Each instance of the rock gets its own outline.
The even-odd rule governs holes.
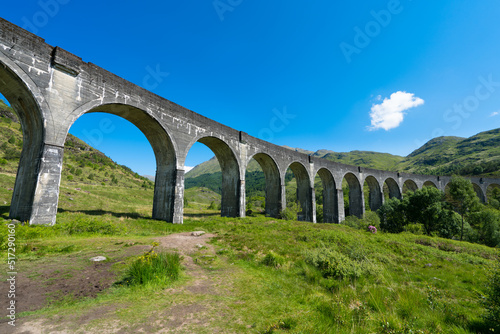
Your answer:
[[[206,233],[203,231],[195,231],[191,233],[192,236],[196,236],[197,237],[202,235]]]
[[[10,223],[13,224],[22,224],[21,221],[20,221],[16,219],[12,219]]]
[[[200,249],[203,248],[203,245],[199,244],[197,244],[196,247]]]
[[[103,256],[97,256],[92,258],[91,258],[88,260],[95,262],[105,261],[107,258]]]

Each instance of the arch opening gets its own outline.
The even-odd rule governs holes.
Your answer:
[[[372,176],[368,176],[365,180],[363,187],[363,191],[365,207],[366,210],[374,211],[374,212],[378,210],[383,204],[383,192],[376,178]]]
[[[280,172],[276,163],[270,156],[264,153],[257,153],[252,158],[247,166],[245,178],[246,203],[247,215],[252,214],[252,212],[261,212],[268,216],[277,218],[280,214],[282,205]]]
[[[486,197],[487,201],[487,202],[497,208],[500,208],[500,185],[498,184],[492,184],[487,187]]]
[[[12,195],[10,199],[10,211],[9,216],[23,221],[30,221],[30,223],[42,223],[51,224],[55,223],[56,207],[52,208],[52,204],[44,211],[40,211],[39,219],[33,222],[33,208],[35,204],[35,193],[37,189],[39,172],[45,169],[40,163],[44,150],[45,127],[44,125],[42,107],[34,97],[32,90],[38,88],[32,83],[31,90],[26,80],[29,78],[21,78],[15,73],[23,73],[22,69],[15,72],[0,54],[0,92],[9,103],[19,124],[22,132],[22,138],[16,138],[17,144],[22,147],[20,154],[10,154],[5,157],[12,169],[16,171],[16,177]],[[43,200],[57,203],[57,198],[47,198]]]
[[[178,178],[183,178],[183,172],[177,170],[176,153],[168,132],[148,113],[136,107],[120,104],[105,104],[84,112],[71,126],[72,131],[95,148],[102,148],[112,152],[115,159],[125,161],[128,167],[120,166],[116,172],[104,172],[104,166],[109,164],[109,158],[100,156],[97,152],[90,152],[86,153],[88,159],[93,162],[85,164],[65,157],[63,175],[71,181],[77,178],[101,186],[107,186],[139,188],[141,196],[137,200],[142,210],[136,210],[137,215],[148,215],[144,210],[150,210],[152,218],[177,223],[182,223],[182,216],[179,211],[179,199],[176,200],[176,187]],[[72,136],[66,136],[65,151],[75,150],[75,146],[82,147]],[[150,178],[154,178],[154,184],[146,178],[133,171],[129,166],[140,170],[141,174],[149,174]],[[105,143],[109,141],[110,145]]]
[[[345,215],[346,217],[350,215],[362,218],[364,213],[364,201],[363,192],[362,188],[358,179],[355,175],[351,173],[347,173],[343,179],[343,184],[342,188],[344,193],[344,199]]]
[[[414,192],[419,189],[418,188],[417,184],[412,180],[406,180],[403,185],[403,194],[406,194],[409,190],[410,192]]]
[[[386,199],[390,199],[394,198],[401,199],[401,192],[399,186],[396,181],[392,178],[387,178],[384,183],[383,189],[384,193],[384,198]]]
[[[317,173],[315,179],[316,212],[316,220],[319,224],[321,222],[328,223],[339,223],[338,208],[338,196],[335,181],[330,171],[322,167]]]
[[[474,190],[476,193],[476,194],[482,203],[486,203],[486,198],[484,193],[480,186],[475,183],[472,183]]]
[[[424,181],[423,187],[433,187],[437,189],[438,189],[438,188],[434,182],[430,181],[426,181],[425,183]]]
[[[301,163],[295,162],[288,167],[284,177],[286,186],[286,201],[287,207],[293,207],[295,203],[298,205],[297,220],[302,221],[313,221],[313,215],[312,196],[313,188],[311,187],[309,175],[305,167]]]
[[[240,174],[240,170],[239,163],[234,152],[229,145],[220,139],[215,137],[208,136],[197,139],[197,143],[203,144],[211,150],[215,156],[212,162],[213,168],[216,172],[212,177],[212,181],[217,182],[221,187],[213,190],[220,194],[220,215],[224,217],[237,217],[242,216],[243,204],[241,199],[242,181]],[[213,207],[212,202],[208,208],[218,210],[219,208]],[[189,149],[190,152],[194,146],[193,144]]]

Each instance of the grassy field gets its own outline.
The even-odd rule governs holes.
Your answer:
[[[481,245],[410,234],[395,235],[357,230],[346,226],[277,220],[258,215],[250,218],[220,218],[218,210],[206,210],[206,202],[218,200],[212,192],[196,192],[185,211],[185,223],[178,226],[151,219],[152,189],[75,184],[62,185],[56,227],[17,226],[16,230],[18,283],[20,288],[17,330],[41,329],[48,333],[60,331],[75,333],[93,332],[106,333],[169,332],[182,333],[492,333],[483,319],[484,309],[481,303],[490,269],[498,260],[498,251]],[[141,286],[121,284],[132,262],[151,250],[153,241],[182,255],[183,272],[177,281]],[[6,221],[14,176],[0,175],[1,218]],[[211,239],[189,239],[190,232],[199,230],[210,233]],[[1,314],[0,333],[14,332]],[[88,259],[99,254],[108,258],[102,263],[92,263]],[[2,243],[2,257],[6,258],[6,246]],[[7,232],[3,223],[2,237]],[[2,285],[2,296],[6,286]]]

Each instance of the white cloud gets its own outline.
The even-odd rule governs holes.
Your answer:
[[[187,166],[183,167],[185,168],[185,173],[186,173],[193,169],[194,167]]]
[[[500,111],[495,111],[497,112],[492,112],[490,115],[490,117],[492,117],[496,116],[500,114]]]
[[[386,98],[379,104],[373,104],[370,111],[371,123],[370,130],[374,130],[383,129],[387,131],[399,126],[403,120],[405,115],[404,111],[424,104],[424,100],[413,95],[415,94],[399,91],[391,94],[390,98]]]

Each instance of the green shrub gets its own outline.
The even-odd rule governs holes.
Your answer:
[[[217,206],[213,200],[207,208],[209,210],[217,210]]]
[[[405,226],[404,227],[404,231],[414,234],[419,235],[424,235],[425,233],[424,226],[421,224],[416,223],[412,223]]]
[[[0,158],[0,165],[6,165],[8,161],[6,159]]]
[[[15,144],[16,140],[15,136],[13,134],[8,140],[9,143],[11,144]]]
[[[132,263],[127,270],[126,277],[123,279],[122,284],[131,285],[139,285],[154,284],[165,285],[178,279],[181,271],[181,258],[178,253],[164,252],[156,253],[153,246],[153,249],[141,256]]]
[[[73,175],[68,175],[67,179],[69,180],[67,181],[73,181],[74,179]]]
[[[362,270],[360,265],[345,255],[335,250],[326,248],[320,248],[322,249],[317,249],[306,252],[305,257],[305,261],[310,264],[319,269],[325,278],[348,279],[354,279],[359,278],[362,274]]]
[[[270,267],[278,268],[284,265],[285,263],[285,258],[271,250],[264,258],[262,261],[263,264]]]
[[[83,171],[83,170],[79,168],[75,170],[74,174],[77,176],[78,176],[82,175]]]
[[[97,220],[83,219],[75,219],[70,222],[61,224],[58,224],[55,226],[70,235],[86,233],[97,234],[112,235],[119,234],[120,230],[114,225],[110,223]]]
[[[281,212],[279,216],[280,219],[289,220],[297,220],[298,218],[298,214],[301,210],[300,206],[297,202],[292,202],[288,207],[281,211]]]
[[[486,310],[486,316],[487,321],[491,322],[492,326],[495,326],[495,329],[500,329],[500,264],[498,261],[495,266],[491,271],[489,275],[489,279],[486,294],[483,303]]]

